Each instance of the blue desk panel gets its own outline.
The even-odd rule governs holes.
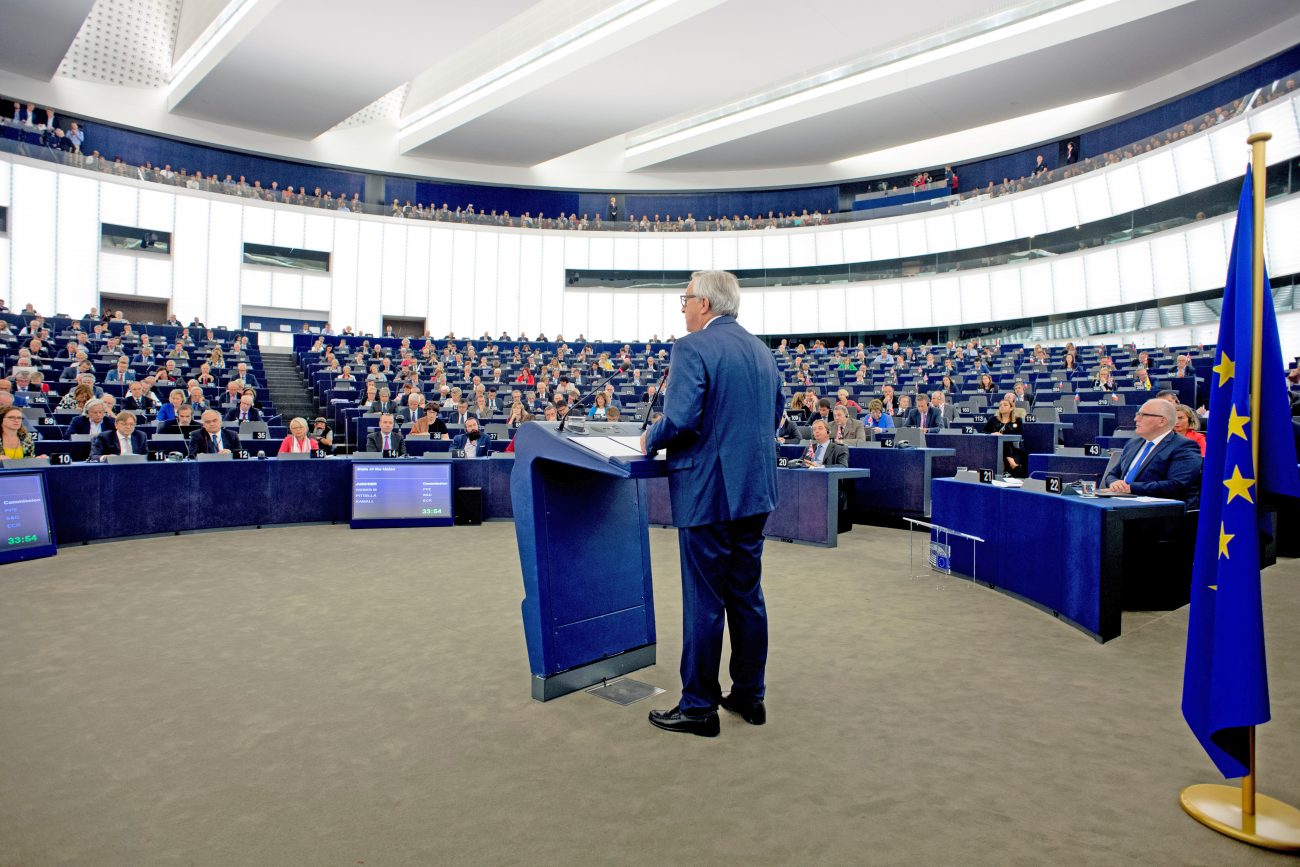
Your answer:
[[[1044,454],[1030,454],[1028,460],[1029,475],[1033,478],[1041,478],[1047,474],[1061,474],[1067,484],[1081,477],[1092,477],[1099,481],[1110,460],[1109,456],[1087,456]]]
[[[870,476],[852,481],[853,496],[850,501],[850,510],[855,523],[868,523],[873,515],[889,515],[913,517],[928,517],[930,513],[930,480],[940,475],[934,468],[935,459],[955,457],[952,449],[925,448],[919,449],[900,449],[851,446],[849,450],[850,468],[870,470]],[[803,452],[803,446],[782,444],[778,449],[781,456],[790,458],[799,457]]]
[[[1135,521],[1177,519],[1183,515],[1182,503],[1146,503],[1123,499],[1085,499],[946,479],[933,482],[933,524],[984,538],[978,552],[975,578],[1042,608],[1104,642],[1120,635],[1124,568],[1124,537],[1126,525]],[[969,552],[954,545],[953,570],[970,576]]]

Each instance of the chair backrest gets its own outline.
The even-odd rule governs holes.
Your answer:
[[[280,452],[275,455],[275,457],[280,460],[301,460],[308,459],[312,456],[310,452]]]
[[[1035,406],[1031,412],[1037,421],[1044,422],[1058,422],[1060,411],[1057,406],[1051,405]]]
[[[925,436],[919,427],[909,427],[901,426],[895,429],[895,445],[904,440],[914,447],[920,448],[925,446]]]
[[[69,437],[70,442],[86,442],[93,439],[93,435],[89,434],[74,434]]]
[[[264,433],[269,431],[268,423],[264,421],[244,421],[239,423],[239,433],[242,439],[246,434],[251,434],[257,432],[262,432]]]

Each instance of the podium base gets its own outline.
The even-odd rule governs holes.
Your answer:
[[[532,675],[532,699],[545,702],[652,665],[656,663],[656,644],[649,644],[584,665],[548,676]]]
[[[1241,788],[1218,784],[1198,784],[1185,788],[1180,795],[1180,804],[1185,811],[1198,821],[1223,834],[1250,844],[1279,851],[1300,851],[1300,810],[1268,796],[1256,794],[1256,813],[1252,816],[1243,816],[1241,806]]]

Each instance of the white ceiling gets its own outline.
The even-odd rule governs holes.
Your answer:
[[[1300,3],[1294,0],[1083,0],[1039,16],[1023,36],[1014,24],[990,34],[987,46],[973,40],[889,66],[871,87],[814,89],[812,99],[783,102],[721,130],[700,126],[646,150],[629,149],[628,136],[689,114],[708,112],[762,91],[1025,6],[1027,0],[919,0],[908,4],[836,0],[645,0],[643,27],[593,35],[594,41],[548,69],[546,60],[496,89],[470,92],[447,119],[412,133],[417,117],[456,84],[458,64],[475,75],[556,36],[535,22],[556,19],[556,29],[629,0],[493,0],[477,3],[376,0],[0,0],[0,82],[11,95],[45,101],[71,112],[259,151],[371,169],[470,180],[603,187],[735,186],[826,182],[844,172],[845,158],[916,150],[941,137],[1006,121],[1008,142],[987,135],[960,160],[1027,144],[1024,125],[1040,112],[1104,121],[1080,108],[1110,94],[1122,114],[1189,92],[1300,42]],[[132,24],[150,15],[173,21],[180,2],[180,39],[203,41],[202,25],[242,1],[253,11],[242,27],[219,33],[206,60],[173,86],[128,74],[148,57],[154,66],[161,47]],[[1040,140],[1080,128],[1043,130]]]

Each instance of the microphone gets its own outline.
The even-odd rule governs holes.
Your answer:
[[[645,416],[641,429],[643,433],[648,428],[653,412],[655,404],[658,400],[669,372],[669,365],[665,365],[663,372],[657,385],[655,394],[650,401],[647,407]]]
[[[257,459],[261,460],[266,458],[265,450],[259,450],[256,455]]]
[[[558,431],[564,431],[568,418],[573,415],[574,411],[580,407],[606,386],[614,377],[626,372],[627,366],[624,362],[604,379],[584,395],[576,402],[570,406],[569,412],[560,420]]]

